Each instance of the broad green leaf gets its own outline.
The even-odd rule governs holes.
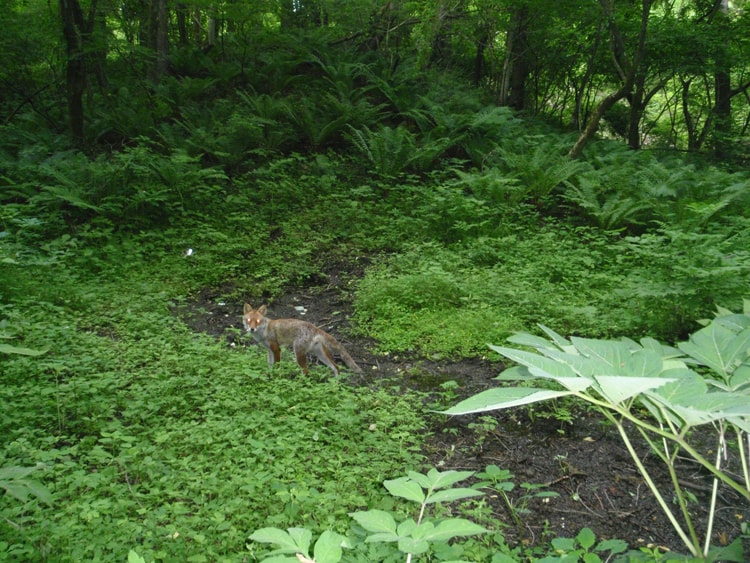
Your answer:
[[[703,424],[732,417],[745,417],[750,416],[750,404],[746,396],[718,391],[708,392],[704,382],[702,386],[694,382],[689,382],[685,387],[689,390],[693,390],[692,395],[683,388],[667,394],[670,400],[666,399],[662,391],[665,387],[648,394],[651,398],[659,402],[671,411],[677,414],[687,425],[692,426]],[[675,384],[671,384],[673,389]]]
[[[743,361],[747,358],[750,347],[750,328],[743,330],[738,334],[718,323],[714,322],[708,326],[691,335],[688,342],[683,342],[678,345],[681,351],[710,368],[725,378]]]
[[[404,553],[420,554],[429,550],[429,542],[422,539],[416,539],[409,537],[399,538],[398,545],[398,550]]]
[[[551,376],[547,373],[538,371],[536,368],[529,368],[530,373],[536,377],[555,381],[564,387],[569,391],[574,393],[584,391],[594,383],[593,379],[585,377],[561,377]]]
[[[350,516],[366,530],[370,532],[376,532],[396,534],[397,525],[394,518],[390,513],[376,509],[370,509],[372,510],[349,513]]]
[[[675,380],[670,379],[653,377],[602,376],[595,378],[602,394],[608,401],[616,405],[625,401],[646,391],[660,387]]]
[[[460,518],[452,518],[441,522],[423,537],[429,541],[447,541],[455,537],[476,535],[480,534],[487,533],[487,529],[466,519]]]
[[[625,552],[628,548],[628,544],[624,541],[619,539],[609,539],[601,541],[595,548],[595,551],[600,552],[604,551],[608,551],[612,554],[616,554]]]
[[[581,547],[587,550],[593,547],[596,542],[596,538],[594,533],[589,527],[585,527],[577,534],[576,539]]]
[[[588,379],[588,384],[592,384],[590,378],[595,375],[610,374],[615,374],[610,366],[593,358],[589,358],[580,354],[549,350],[544,353],[553,360],[570,368],[577,376]],[[556,375],[556,379],[561,377]],[[530,371],[534,369],[529,367]]]
[[[731,415],[726,418],[730,423],[734,425],[738,428],[749,434],[750,434],[750,417],[736,417]]]
[[[401,537],[396,533],[384,532],[382,533],[376,533],[368,534],[365,540],[365,543],[382,543],[384,542],[389,543],[398,541]]]
[[[750,328],[747,328],[738,334],[728,343],[726,363],[731,369],[733,371],[750,357]]]
[[[418,525],[412,519],[411,522],[415,525],[412,527],[402,529],[402,525],[398,528],[401,536],[405,536],[409,535],[415,539],[425,539],[435,530],[435,525],[429,520],[425,521]]]
[[[338,563],[342,557],[343,551],[342,546],[346,538],[340,534],[327,530],[322,533],[316,542],[314,548],[314,558],[317,563]]]
[[[662,356],[656,351],[644,349],[640,349],[635,351],[631,354],[624,367],[624,375],[639,377],[658,377],[664,368]]]
[[[48,350],[36,350],[28,348],[19,347],[13,346],[8,344],[0,343],[0,353],[21,355],[30,356],[37,356],[45,354]]]
[[[426,503],[429,504],[441,502],[451,502],[459,500],[483,495],[483,493],[474,489],[464,488],[453,488],[435,492],[435,493],[427,497]]]
[[[663,423],[670,422],[677,427],[681,427],[684,423],[684,420],[675,413],[668,409],[664,410],[664,402],[661,400],[655,400],[647,394],[644,394],[639,397],[639,401],[648,411],[654,419]]]
[[[43,485],[39,482],[35,480],[26,480],[25,483],[31,494],[49,506],[53,505],[53,500],[52,495],[48,489]]]
[[[544,331],[552,340],[555,344],[563,350],[571,352],[573,351],[573,347],[570,341],[566,339],[553,330],[545,326],[546,325],[539,324],[540,329]]]
[[[737,333],[749,327],[750,327],[750,315],[746,314],[735,314],[725,310],[726,314],[718,317],[713,320],[714,323],[717,323]]]
[[[38,467],[34,466],[29,467],[15,466],[8,466],[0,468],[0,480],[20,479],[25,477],[38,470]]]
[[[662,344],[658,341],[650,337],[645,337],[640,340],[641,348],[648,350],[652,350],[660,355],[664,359],[680,358],[683,354],[676,348]]]
[[[524,332],[520,332],[510,336],[507,340],[510,342],[523,346],[527,346],[538,350],[549,349],[560,349],[555,344],[544,338]]]
[[[429,477],[425,474],[409,470],[411,471],[407,471],[407,477],[414,481],[421,487],[426,490],[431,489],[431,482]]]
[[[493,379],[498,381],[524,381],[535,377],[529,373],[527,366],[513,366],[505,370]]]
[[[682,406],[693,397],[699,396],[705,393],[708,387],[701,377],[694,372],[654,389],[643,392],[647,399],[643,401],[653,416],[661,421],[663,415],[656,409],[656,405],[663,405],[668,412],[676,414],[679,420],[669,415],[670,419],[680,427],[683,423],[691,426],[705,422],[705,418],[698,413],[686,407]],[[649,400],[654,401],[655,405],[649,405]]]
[[[407,499],[422,504],[425,499],[425,494],[422,488],[419,484],[408,477],[402,477],[396,479],[384,481],[384,485],[391,495]]]
[[[128,554],[128,563],[146,563],[145,559],[143,557],[133,550],[130,550]]]
[[[719,391],[712,391],[696,398],[688,405],[709,412],[720,412],[737,416],[750,416],[750,401],[747,395],[729,392]]]
[[[309,552],[312,539],[312,532],[305,528],[289,528],[288,531],[290,536],[295,543],[299,551],[305,554]]]
[[[278,528],[272,527],[267,527],[255,531],[250,537],[251,540],[262,543],[269,543],[278,546],[283,551],[296,553],[298,550],[298,546],[292,538],[289,533]]]
[[[274,556],[266,557],[263,559],[263,563],[299,563],[299,559],[295,556],[276,555]]]
[[[551,545],[557,550],[564,552],[573,551],[575,548],[575,540],[572,538],[557,537],[550,540]]]
[[[746,554],[743,548],[743,537],[738,537],[728,545],[723,547],[717,546],[712,546],[709,550],[710,561],[727,561],[737,563],[747,562]]]
[[[570,391],[539,390],[527,388],[493,388],[466,399],[442,413],[452,415],[468,414],[502,409],[539,402],[572,394]]]
[[[663,373],[670,381],[664,385],[656,389],[653,393],[656,399],[667,405],[675,403],[678,404],[688,404],[691,398],[705,394],[707,391],[707,386],[703,378],[696,373],[690,370],[676,370]]]
[[[545,356],[540,355],[536,353],[528,352],[505,347],[491,346],[491,348],[506,357],[522,365],[532,368],[536,368],[552,376],[567,377],[576,377],[575,372],[567,366]]]
[[[428,485],[426,488],[433,490],[441,489],[452,486],[456,483],[472,477],[475,473],[472,471],[462,471],[450,470],[441,472],[434,468],[431,468],[426,475],[428,479]]]
[[[626,342],[619,341],[586,339],[572,336],[571,341],[578,351],[583,355],[592,359],[596,359],[610,367],[612,371],[606,374],[616,374],[621,373],[621,368],[625,366],[632,352]]]
[[[0,481],[0,489],[3,489],[9,495],[22,502],[26,501],[30,493],[29,489],[23,481]]]
[[[416,521],[412,518],[408,518],[399,524],[397,529],[397,533],[399,537],[403,537],[407,536],[412,535],[414,531],[418,528]]]
[[[750,391],[750,364],[745,363],[738,367],[731,376],[729,384],[732,390],[741,390]]]

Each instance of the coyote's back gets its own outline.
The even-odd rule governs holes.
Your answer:
[[[354,372],[361,373],[361,369],[344,348],[334,337],[311,323],[295,319],[279,319],[273,320],[266,317],[267,308],[264,304],[256,310],[246,302],[243,313],[243,324],[245,328],[252,336],[254,340],[266,348],[269,368],[279,361],[282,346],[292,346],[296,359],[304,374],[308,374],[307,359],[307,354],[312,353],[333,371],[334,375],[339,376],[339,369],[333,359],[334,354],[340,356],[346,365]]]

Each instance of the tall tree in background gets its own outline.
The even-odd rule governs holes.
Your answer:
[[[60,11],[66,48],[66,90],[70,130],[75,143],[79,146],[84,146],[85,142],[83,96],[86,85],[86,52],[91,36],[94,19],[91,14],[95,13],[96,1],[92,2],[89,20],[84,18],[83,12],[78,0],[59,0]]]
[[[714,76],[715,100],[715,107],[714,148],[715,154],[719,159],[727,155],[727,141],[731,131],[731,82],[729,58],[724,43],[720,41],[717,47],[717,54],[715,62],[716,69]],[[713,10],[711,26],[719,30],[718,38],[727,37],[729,25],[729,5],[728,0],[717,0]]]
[[[156,82],[167,73],[168,67],[169,45],[168,23],[169,14],[167,6],[167,0],[152,0],[153,36],[154,34],[153,45],[155,53],[155,63],[153,69],[152,77]]]
[[[506,33],[505,46],[505,56],[499,101],[499,105],[506,105],[517,110],[524,110],[526,98],[526,84],[529,74],[529,45],[528,36],[530,16],[528,4],[523,2],[511,8],[512,12],[509,28]]]
[[[0,71],[0,104],[11,118],[22,110],[35,111],[56,129],[61,121],[58,108],[67,108],[66,116],[75,144],[84,145],[96,117],[104,129],[122,130],[124,136],[140,134],[148,121],[151,127],[168,114],[190,75],[224,80],[239,68],[243,70],[233,87],[267,90],[268,82],[254,83],[254,76],[266,76],[278,61],[273,80],[284,83],[284,73],[306,70],[287,62],[314,51],[331,63],[352,62],[398,69],[402,80],[411,73],[416,79],[426,66],[454,71],[457,79],[490,90],[496,102],[582,131],[570,154],[576,157],[604,122],[635,150],[645,141],[692,150],[712,150],[718,157],[738,151],[737,132],[750,128],[750,41],[750,0],[684,0],[677,2],[650,0],[286,0],[256,0],[252,2],[209,2],[198,0],[60,0],[50,8],[44,0],[10,0],[2,45],[6,46]],[[34,30],[33,49],[24,48],[24,20],[41,11],[50,19],[47,31]],[[65,78],[65,102],[54,87],[61,72]],[[153,87],[158,81],[170,86],[171,91]],[[44,94],[44,104],[36,104],[38,91]],[[54,55],[64,50],[62,64]],[[222,40],[213,41],[213,28]],[[224,75],[209,76],[220,68]]]
[[[640,25],[635,47],[628,54],[626,39],[621,28],[618,24],[615,9],[615,0],[600,0],[603,15],[609,23],[610,39],[610,46],[613,64],[621,81],[621,86],[615,91],[604,97],[589,117],[587,124],[574,145],[569,152],[569,156],[576,158],[580,156],[584,148],[598,130],[600,122],[605,113],[610,109],[620,100],[632,94],[634,84],[640,70],[640,65],[645,55],[647,31],[651,7],[653,0],[641,0],[640,7]]]

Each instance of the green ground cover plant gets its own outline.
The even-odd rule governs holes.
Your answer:
[[[455,483],[469,478],[474,472],[440,471],[432,469],[427,473],[409,472],[408,476],[384,481],[384,485],[391,495],[418,503],[419,509],[416,518],[412,517],[395,519],[391,512],[375,509],[350,513],[351,518],[364,530],[364,538],[357,539],[324,531],[314,545],[314,552],[310,552],[311,532],[294,527],[286,532],[277,528],[265,528],[255,531],[249,538],[256,542],[273,544],[278,547],[262,560],[272,563],[314,560],[318,563],[337,563],[345,558],[343,548],[355,549],[355,543],[393,545],[392,549],[378,551],[377,560],[390,560],[394,558],[393,552],[401,554],[401,558],[408,562],[415,556],[423,555],[430,551],[437,552],[437,560],[445,560],[446,554],[457,555],[459,550],[449,548],[448,541],[454,538],[487,533],[487,529],[464,518],[450,517],[436,517],[428,512],[428,507],[443,502],[451,502],[482,495],[476,489],[452,487]],[[295,554],[295,556],[283,556],[279,554]],[[370,558],[376,554],[370,550]]]
[[[243,555],[248,531],[263,524],[289,525],[298,522],[336,528],[349,510],[377,503],[376,485],[398,468],[419,462],[419,438],[424,425],[416,397],[402,390],[390,392],[388,386],[363,394],[337,380],[295,378],[292,366],[281,367],[271,379],[261,355],[229,350],[224,343],[191,332],[171,313],[176,299],[195,277],[179,278],[193,267],[179,249],[178,258],[142,254],[138,272],[122,273],[136,262],[117,263],[128,254],[107,246],[95,253],[94,276],[72,267],[76,260],[92,260],[92,256],[74,257],[75,252],[49,266],[25,266],[14,271],[14,279],[46,280],[45,285],[23,285],[24,297],[2,305],[3,324],[18,350],[47,350],[44,355],[8,354],[2,355],[2,481],[13,494],[1,497],[0,560],[51,561],[122,560],[133,546],[150,559],[191,561],[234,560]],[[18,474],[21,467],[38,467],[32,475]],[[111,251],[115,260],[106,269],[104,262]],[[144,241],[152,249],[165,241]]]

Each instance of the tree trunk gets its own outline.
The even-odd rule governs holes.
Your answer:
[[[499,103],[520,110],[524,109],[526,96],[526,82],[529,74],[528,55],[528,34],[529,14],[527,5],[522,5],[512,15],[510,28],[506,37],[506,51],[500,97]]]
[[[597,31],[596,36],[588,56],[585,72],[575,93],[575,103],[571,119],[571,125],[579,130],[582,119],[585,117],[582,107],[584,96],[588,88],[594,73],[595,60],[600,47],[602,35],[604,31],[604,25],[601,23]]]
[[[641,147],[640,130],[640,122],[645,109],[645,104],[644,100],[645,96],[645,72],[637,72],[634,82],[634,91],[629,98],[630,107],[627,134],[628,146],[633,150],[639,150]]]
[[[617,102],[625,97],[630,91],[631,85],[626,83],[622,88],[603,99],[592,113],[587,123],[586,127],[579,136],[578,140],[567,155],[572,158],[577,158],[581,155],[583,150],[590,139],[594,136],[598,129],[600,121],[606,112]]]
[[[189,44],[188,27],[187,23],[189,15],[189,11],[185,3],[179,3],[176,7],[176,13],[178,33],[178,40],[180,45],[185,46]]]
[[[480,34],[477,43],[473,76],[473,82],[474,86],[479,86],[484,72],[484,54],[487,46],[488,38],[488,34],[486,29],[482,27],[479,32]]]
[[[651,4],[654,0],[641,0],[641,23],[637,46],[632,60],[628,57],[625,47],[625,43],[621,32],[616,25],[612,0],[599,0],[610,27],[611,47],[615,68],[623,81],[622,86],[615,92],[605,97],[591,115],[585,128],[568,154],[572,158],[578,158],[589,141],[596,133],[603,115],[618,101],[631,93],[640,65],[645,53],[646,35]]]
[[[717,69],[714,76],[715,108],[714,153],[717,158],[725,158],[728,151],[728,141],[731,131],[731,88],[730,69],[724,49],[719,48],[715,63]],[[720,0],[716,4],[717,8],[714,23],[720,30],[719,38],[728,36],[726,30],[728,22],[728,0]]]
[[[80,5],[77,0],[59,0],[60,10],[66,47],[66,89],[70,130],[75,144],[82,148],[85,144],[83,96],[86,82],[84,39],[87,35],[85,23]]]
[[[157,0],[158,4],[156,14],[157,18],[156,25],[156,56],[155,75],[158,80],[167,73],[168,67],[169,40],[168,31],[168,15],[167,0]]]
[[[214,47],[216,43],[217,33],[217,26],[216,9],[215,5],[212,5],[209,10],[209,13],[207,29],[207,45],[206,50],[210,50]]]

